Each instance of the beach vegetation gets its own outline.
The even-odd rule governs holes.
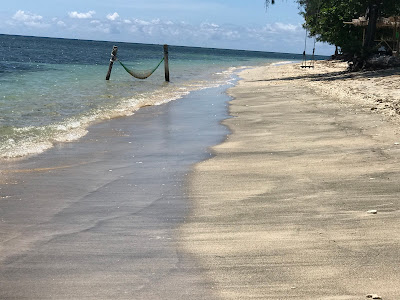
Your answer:
[[[324,42],[335,45],[341,54],[341,58],[352,60],[355,58],[365,60],[374,53],[374,42],[376,30],[376,22],[379,17],[386,17],[400,15],[400,0],[296,0],[299,5],[299,13],[303,16],[305,21],[303,26],[307,31],[309,37],[315,37],[317,41]],[[364,28],[344,23],[363,16],[369,18],[371,25],[367,29],[364,36]],[[275,1],[266,0],[266,5],[270,4],[274,4]],[[394,34],[389,29],[390,33],[380,32],[380,34]]]
[[[391,16],[400,14],[400,2],[397,0],[374,0],[370,1],[366,0],[362,1],[358,0],[298,0],[300,9],[300,13],[305,19],[304,27],[308,30],[310,36],[315,36],[318,41],[326,42],[334,45],[340,48],[343,53],[352,56],[356,55],[369,54],[372,43],[369,39],[374,39],[374,32],[376,32],[376,22],[378,17],[383,16]],[[362,16],[369,17],[372,24],[371,32],[369,35],[367,30],[364,43],[363,42],[363,28],[348,24],[342,23],[353,19],[357,19]],[[371,13],[375,9],[375,19]]]

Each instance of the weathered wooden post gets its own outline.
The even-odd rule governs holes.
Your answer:
[[[165,75],[165,81],[169,82],[170,80],[169,75],[169,71],[168,54],[168,46],[166,43],[164,46],[164,59]]]
[[[106,80],[109,80],[111,73],[114,61],[117,59],[117,54],[118,48],[117,46],[113,46],[112,53],[111,51],[111,56],[110,60],[109,67],[106,77]]]

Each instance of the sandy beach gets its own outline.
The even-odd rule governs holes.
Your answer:
[[[346,64],[339,62],[319,62],[314,69],[302,70],[298,64],[261,67],[243,71],[239,76],[243,79],[228,93],[234,98],[230,106],[231,118],[223,122],[232,132],[223,143],[213,147],[214,157],[195,166],[188,183],[193,209],[181,230],[181,248],[197,259],[214,285],[214,290],[220,299],[324,299],[347,300],[366,299],[367,295],[388,300],[398,299],[400,295],[400,230],[399,221],[400,143],[398,109],[400,98],[400,82],[399,69],[362,73],[345,73]]]
[[[227,88],[223,86],[192,93],[182,99],[163,105],[143,108],[130,117],[115,119],[92,126],[87,136],[76,142],[58,144],[51,150],[40,155],[18,160],[1,161],[0,182],[0,299],[181,299],[214,299],[211,284],[191,256],[178,250],[176,231],[190,209],[185,190],[185,180],[192,164],[211,157],[207,147],[220,143],[229,131],[218,122],[227,117],[227,102],[229,98],[223,91]]]
[[[0,299],[11,299],[299,299],[348,300],[365,299],[368,294],[376,294],[387,300],[398,300],[400,293],[400,199],[400,136],[398,110],[400,78],[396,70],[350,74],[345,72],[346,64],[338,62],[317,62],[315,69],[303,70],[296,64],[265,66],[242,70],[238,84],[227,91],[232,99],[227,110],[225,87],[196,91],[181,100],[164,105],[144,108],[131,117],[115,119],[92,126],[87,136],[78,141],[59,145],[41,155],[14,161],[3,161],[0,174]]]

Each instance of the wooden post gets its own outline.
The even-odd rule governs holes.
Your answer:
[[[111,73],[114,61],[117,59],[117,54],[118,48],[117,46],[113,46],[112,53],[111,51],[111,56],[110,60],[109,67],[106,77],[106,80],[109,80]]]
[[[169,82],[170,81],[169,72],[168,54],[168,46],[166,43],[164,46],[164,59],[165,75],[165,81]]]

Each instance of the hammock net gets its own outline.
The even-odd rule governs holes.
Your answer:
[[[125,70],[132,76],[138,79],[145,79],[149,77],[154,73],[164,60],[164,58],[162,58],[162,59],[157,65],[155,68],[146,70],[136,70],[130,69],[126,66],[119,60],[118,61]]]

